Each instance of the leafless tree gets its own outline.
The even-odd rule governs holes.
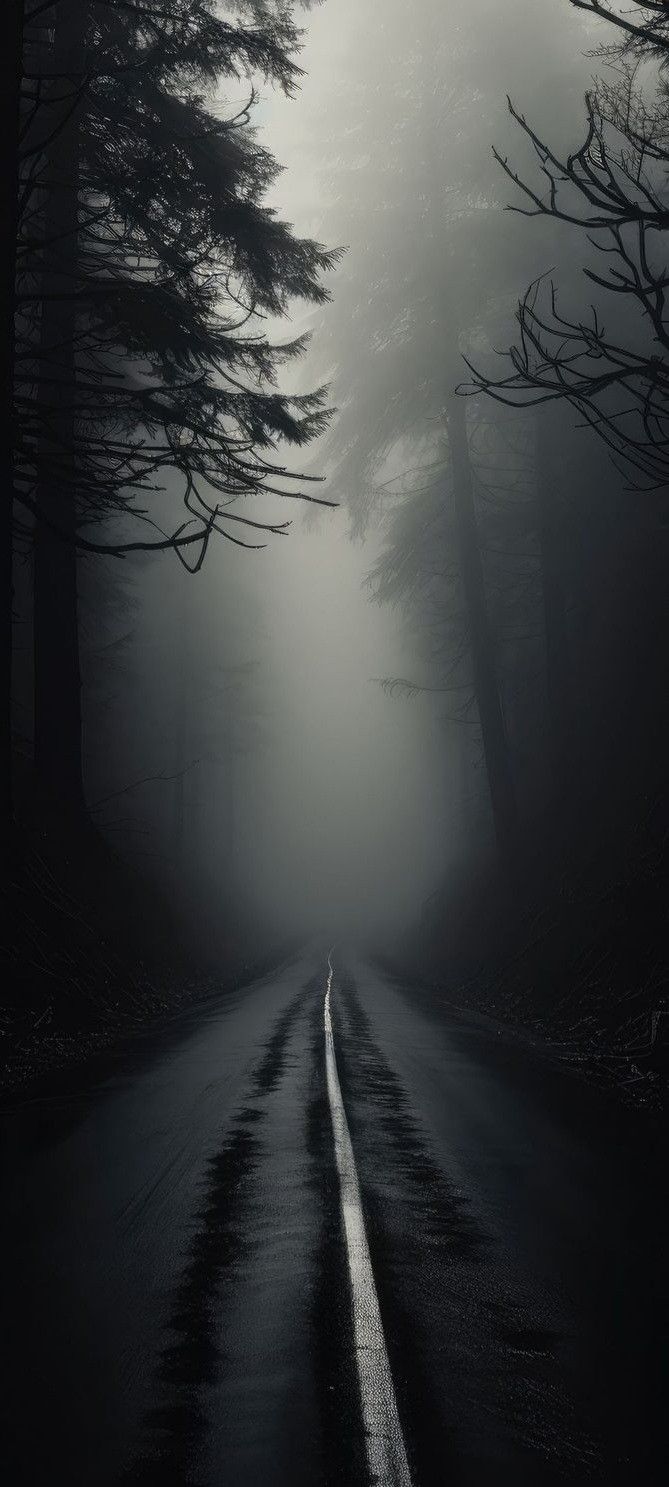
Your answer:
[[[600,52],[607,70],[585,97],[585,128],[579,146],[570,154],[557,153],[509,101],[510,111],[532,149],[539,168],[538,180],[523,177],[499,154],[499,164],[524,198],[513,209],[527,216],[549,218],[575,229],[595,256],[582,270],[591,290],[588,309],[567,310],[565,289],[549,273],[531,284],[517,306],[518,339],[508,352],[512,370],[501,376],[468,362],[475,386],[501,402],[517,406],[559,400],[570,403],[607,446],[633,485],[646,492],[664,492],[669,475],[669,267],[667,263],[669,127],[664,69],[669,57],[669,17],[665,4],[637,6],[639,14],[614,15],[608,6],[589,0],[572,0],[573,4],[617,25],[622,39]],[[655,82],[652,90],[641,76],[641,62],[654,60]]]

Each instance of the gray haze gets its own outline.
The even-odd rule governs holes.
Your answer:
[[[298,503],[285,507],[293,522],[289,537],[271,538],[265,551],[245,554],[223,542],[212,548],[201,575],[188,580],[173,558],[146,565],[136,586],[126,565],[127,608],[117,594],[111,602],[108,633],[91,638],[95,680],[87,724],[92,778],[89,791],[110,838],[169,885],[190,883],[193,898],[215,920],[218,895],[231,897],[242,919],[258,913],[286,931],[358,929],[381,935],[411,923],[474,827],[483,846],[492,837],[476,742],[465,760],[460,729],[445,730],[443,702],[427,693],[411,698],[387,695],[380,679],[421,676],[421,649],[398,609],[375,601],[367,580],[383,546],[386,516],[382,506],[365,522],[355,521],[356,493],[336,485],[337,422],[332,438],[302,456],[302,465],[332,478],[325,490],[343,506],[306,520]],[[349,250],[330,282],[334,302],[310,320],[314,342],[296,375],[305,388],[331,377],[336,400],[346,391],[351,351],[337,349],[340,321],[351,312],[342,285],[365,272],[365,221],[359,194],[386,124],[391,152],[404,140],[409,191],[417,99],[410,99],[398,18],[442,39],[445,120],[440,154],[448,180],[449,149],[489,179],[491,140],[508,145],[505,94],[511,87],[543,98],[551,128],[571,87],[578,98],[590,64],[565,77],[565,57],[578,57],[582,32],[568,6],[551,0],[520,0],[504,7],[505,57],[491,89],[490,24],[500,8],[486,0],[456,0],[408,7],[383,0],[332,0],[305,14],[304,82],[293,101],[264,93],[256,121],[284,169],[274,190],[277,209],[303,233]],[[369,88],[375,127],[368,141],[351,124],[349,106],[370,67]],[[386,231],[410,239],[421,229],[408,210],[404,222],[390,215]],[[498,103],[475,123],[480,75]],[[470,95],[468,109],[448,115],[452,89]],[[402,468],[402,449],[388,450],[383,476]],[[476,49],[459,50],[462,27],[477,34]],[[133,631],[132,660],[124,661],[123,635]],[[502,246],[508,219],[495,218]],[[525,263],[518,268],[518,290],[527,279]],[[532,14],[529,32],[519,24]]]

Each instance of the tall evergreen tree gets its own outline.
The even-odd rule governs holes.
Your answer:
[[[18,188],[18,161],[20,141],[21,92],[23,79],[24,0],[10,0],[5,31],[5,72],[0,109],[0,177],[2,181],[3,231],[0,267],[3,311],[0,358],[0,396],[6,413],[13,411],[15,364],[15,327],[16,257],[19,209]],[[13,432],[3,440],[4,496],[4,516],[0,546],[2,550],[2,585],[3,637],[0,646],[1,658],[0,685],[2,716],[0,724],[0,789],[3,795],[0,816],[8,828],[11,817],[12,718],[11,709],[12,681],[13,621],[12,531],[15,439]]]
[[[225,19],[212,0],[137,0],[119,7],[100,0],[54,0],[45,26],[31,36],[29,119],[23,164],[23,217],[18,280],[22,359],[15,392],[20,426],[16,465],[16,500],[36,525],[36,745],[50,791],[60,788],[75,811],[81,807],[76,628],[76,548],[111,554],[172,547],[196,571],[214,533],[246,547],[288,523],[252,515],[248,500],[256,493],[319,499],[285,464],[280,444],[303,445],[325,426],[324,390],[296,397],[277,390],[281,366],[304,349],[304,339],[272,345],[263,322],[283,314],[294,295],[319,303],[327,296],[320,277],[336,256],[294,234],[264,202],[279,167],[252,128],[253,74],[259,72],[288,92],[296,85],[298,32],[284,4],[246,4],[245,19]],[[248,102],[232,115],[215,93],[217,83],[248,78]]]
[[[81,756],[81,685],[78,630],[76,551],[74,544],[77,524],[77,355],[75,347],[77,331],[76,292],[78,274],[79,200],[82,112],[76,101],[84,76],[82,9],[71,3],[62,5],[57,15],[45,107],[49,135],[41,157],[40,192],[44,199],[41,211],[42,239],[36,292],[39,296],[37,391],[39,425],[35,435],[34,619],[33,624],[35,662],[34,750],[37,779],[49,798],[62,801],[73,815],[83,816],[84,802]]]
[[[351,247],[337,282],[337,316],[324,315],[318,342],[340,411],[327,443],[336,468],[336,491],[349,502],[355,527],[392,505],[397,470],[412,469],[417,495],[431,479],[454,516],[439,532],[459,564],[461,582],[456,588],[470,656],[469,683],[474,690],[497,836],[508,842],[513,835],[515,781],[509,744],[508,691],[502,669],[509,656],[498,622],[496,593],[503,552],[491,559],[484,551],[493,514],[484,510],[482,484],[471,444],[481,445],[479,408],[461,409],[453,396],[465,373],[462,352],[499,332],[508,320],[510,301],[528,247],[521,225],[502,215],[503,196],[490,145],[505,115],[502,88],[523,75],[522,56],[514,42],[518,32],[534,38],[550,76],[559,76],[566,59],[572,61],[573,39],[557,30],[548,54],[537,38],[546,18],[519,0],[511,19],[495,5],[446,11],[429,5],[420,8],[409,36],[403,7],[392,3],[384,8],[381,44],[367,47],[363,21],[346,107],[349,170],[343,175],[339,138],[331,140],[333,206],[330,219]],[[460,655],[461,633],[456,634],[454,655],[442,654],[444,685]],[[388,78],[394,65],[400,109],[388,109]],[[518,509],[510,502],[508,533],[515,533]],[[527,556],[536,566],[533,534],[526,532]],[[384,55],[384,77],[375,59]],[[411,482],[406,480],[402,500],[406,501]],[[500,538],[496,547],[516,546]]]
[[[422,7],[408,36],[404,8],[393,2],[384,8],[381,47],[369,46],[361,17],[359,54],[352,58],[353,77],[347,92],[348,155],[355,162],[343,176],[339,140],[331,140],[332,221],[351,248],[337,281],[337,317],[324,315],[317,342],[340,410],[327,444],[336,470],[336,492],[349,502],[355,526],[362,527],[373,511],[388,507],[388,478],[401,468],[413,467],[418,490],[431,474],[457,518],[448,527],[466,583],[461,592],[472,659],[470,674],[475,691],[498,833],[512,835],[513,781],[504,719],[498,656],[483,565],[475,563],[472,542],[480,546],[473,474],[467,467],[461,429],[471,432],[472,422],[452,401],[462,375],[461,351],[482,332],[515,279],[515,249],[522,250],[521,230],[502,231],[501,198],[489,144],[498,118],[500,61],[516,69],[506,17],[494,5],[484,7],[488,38],[485,57],[480,42],[481,15]],[[386,74],[394,67],[401,107],[389,110],[387,79],[377,72],[381,50]],[[520,5],[523,18],[533,27],[531,7]],[[487,56],[496,61],[486,74]]]

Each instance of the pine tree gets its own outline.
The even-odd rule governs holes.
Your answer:
[[[394,64],[401,109],[388,110],[388,77],[374,74],[372,48],[356,59],[347,115],[354,167],[345,192],[333,141],[333,216],[351,248],[337,282],[337,316],[323,316],[326,332],[317,338],[327,367],[338,366],[332,382],[340,412],[327,443],[336,468],[336,492],[349,501],[356,528],[392,503],[397,470],[412,470],[417,494],[429,480],[436,483],[452,518],[443,529],[461,572],[457,591],[469,652],[469,683],[474,692],[497,837],[509,846],[515,830],[514,776],[505,716],[508,698],[501,672],[500,637],[495,621],[491,565],[481,551],[485,541],[478,474],[470,445],[480,435],[481,407],[459,408],[453,394],[467,373],[461,354],[506,323],[508,303],[528,246],[520,224],[502,216],[503,195],[490,145],[504,113],[504,90],[522,62],[514,38],[542,25],[533,6],[519,3],[510,27],[508,13],[491,4],[453,18],[433,7],[423,7],[408,35],[403,7],[391,3],[384,9],[382,42],[386,75]],[[460,665],[461,625],[454,654],[442,652],[444,686],[455,661]],[[556,71],[570,47],[569,37],[552,51],[548,68]]]
[[[0,117],[0,173],[3,195],[3,229],[0,271],[2,285],[3,320],[1,333],[0,395],[4,410],[13,410],[15,366],[15,304],[16,254],[19,206],[18,197],[18,160],[20,137],[20,114],[23,64],[24,0],[10,0],[5,35],[6,61]],[[4,518],[2,532],[2,605],[3,609],[2,670],[0,684],[2,712],[0,754],[2,801],[0,816],[6,825],[5,838],[7,842],[12,812],[11,801],[12,736],[11,717],[13,628],[12,535],[14,467],[14,431],[3,440],[4,496]]]
[[[278,389],[281,368],[304,349],[304,339],[273,345],[264,322],[283,315],[295,295],[320,304],[327,296],[320,277],[337,256],[295,235],[264,202],[279,168],[252,128],[255,72],[290,92],[297,82],[297,31],[284,4],[247,4],[245,20],[224,20],[212,0],[136,0],[118,7],[102,0],[54,0],[47,22],[30,35],[28,123],[22,170],[23,213],[18,282],[22,355],[15,390],[19,419],[15,481],[17,504],[36,525],[36,741],[51,792],[60,787],[75,811],[81,806],[76,627],[76,548],[117,555],[130,551],[172,549],[196,572],[214,533],[242,546],[257,546],[289,523],[252,515],[248,500],[258,493],[314,500],[306,480],[286,467],[281,445],[302,446],[324,427],[328,416],[323,389],[298,397]],[[215,96],[215,84],[232,79],[248,86],[247,103],[232,115]]]

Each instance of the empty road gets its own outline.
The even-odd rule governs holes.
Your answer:
[[[558,1483],[649,1484],[665,1480],[662,1375],[662,1156],[659,1131],[585,1087],[529,1042],[465,1014],[336,946],[311,951],[239,992],[201,1006],[94,1070],[70,1076],[48,1094],[7,1100],[2,1110],[3,1308],[2,1449],[8,1487],[123,1487],[317,1487],[336,1483],[391,1487],[551,1487]]]

